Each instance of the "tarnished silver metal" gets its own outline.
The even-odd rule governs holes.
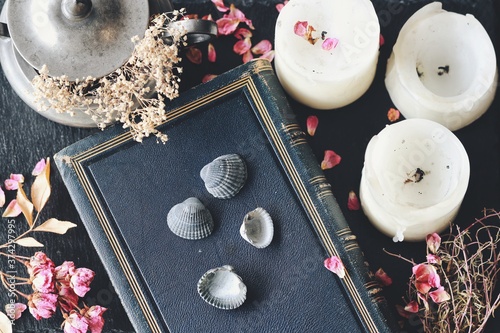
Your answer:
[[[10,34],[17,50],[28,63],[36,69],[41,69],[46,64],[52,77],[65,75],[71,80],[88,76],[101,77],[112,72],[128,60],[134,48],[131,38],[136,35],[142,36],[147,28],[149,17],[149,5],[147,0],[95,0],[83,2],[76,0],[17,0],[9,2],[7,17],[7,23]]]

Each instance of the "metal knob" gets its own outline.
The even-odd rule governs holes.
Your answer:
[[[65,17],[70,20],[80,20],[86,18],[90,13],[92,8],[92,4],[91,0],[63,0],[61,3],[62,12]]]

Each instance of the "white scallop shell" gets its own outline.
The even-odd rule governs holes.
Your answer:
[[[226,155],[222,155],[203,167],[200,172],[200,177],[204,180],[207,191],[217,198],[226,199],[233,197],[239,192],[244,185],[247,177],[247,169],[244,161],[238,154],[230,154]]]
[[[167,224],[171,231],[179,237],[192,240],[205,238],[210,235],[213,230],[214,226],[213,220],[211,215],[207,208],[195,197],[191,197],[180,203],[172,207],[167,216]]]
[[[246,299],[247,288],[240,277],[234,271],[233,267],[225,264],[224,266],[212,269],[206,272],[200,279],[197,285],[197,289],[199,294],[206,302],[215,307],[226,310],[234,309],[242,305]]]
[[[272,219],[266,210],[260,207],[246,214],[244,218],[243,222],[240,228],[240,235],[248,242],[257,248],[264,248],[268,246],[272,241],[274,232],[274,228]]]

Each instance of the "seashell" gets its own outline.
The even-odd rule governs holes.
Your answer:
[[[167,216],[167,224],[171,231],[179,237],[192,240],[205,238],[210,235],[214,227],[212,216],[206,207],[195,197],[192,197],[187,199],[183,202],[176,205],[171,208]]]
[[[257,248],[264,248],[268,246],[271,242],[273,238],[274,230],[273,223],[272,219],[266,210],[259,207],[254,210],[246,214],[244,218],[243,222],[240,228],[240,235],[248,242]]]
[[[247,177],[247,169],[244,161],[238,154],[229,154],[218,157],[203,167],[200,172],[200,176],[205,183],[206,188],[214,197],[222,199],[227,199],[236,195],[244,185]]]
[[[200,279],[197,285],[197,289],[199,294],[206,302],[215,307],[226,310],[229,310],[237,308],[243,304],[246,299],[247,288],[240,277],[234,271],[234,267],[225,264],[224,266],[212,269],[206,272]]]

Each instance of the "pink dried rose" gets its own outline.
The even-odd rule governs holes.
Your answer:
[[[294,33],[297,35],[304,38],[308,30],[308,22],[306,21],[297,21],[294,26]]]
[[[211,62],[215,62],[216,60],[216,52],[213,44],[211,43],[209,43],[208,46],[208,61]]]
[[[243,54],[242,61],[244,63],[246,63],[254,59],[254,57],[251,51],[249,50]]]
[[[450,295],[445,291],[443,286],[441,286],[436,289],[436,290],[429,292],[429,295],[431,298],[435,303],[439,303],[447,301],[450,299]]]
[[[187,49],[186,56],[188,60],[195,64],[201,64],[202,60],[202,53],[198,48],[194,47],[191,47]]]
[[[334,49],[338,45],[339,41],[337,38],[327,38],[323,41],[322,45],[322,49],[328,51]]]
[[[218,76],[214,74],[207,74],[205,75],[204,75],[202,79],[202,83],[205,83],[211,80],[216,77]]]
[[[75,308],[78,304],[79,298],[74,291],[69,285],[61,284],[58,288],[58,304],[61,309],[65,312],[68,313]]]
[[[234,44],[233,49],[234,52],[239,55],[242,55],[249,51],[252,45],[251,40],[250,38],[246,38],[242,40],[239,40]]]
[[[54,268],[55,276],[55,278],[57,282],[69,285],[71,276],[75,274],[76,270],[76,268],[73,262],[71,261],[65,261],[60,265]]]
[[[235,18],[239,20],[241,22],[245,23],[249,28],[253,30],[255,29],[253,25],[251,20],[246,18],[245,14],[240,10],[233,4],[231,4],[229,14],[226,14],[225,17],[231,18]]]
[[[341,157],[336,153],[332,150],[326,150],[324,154],[324,158],[322,162],[321,161],[321,166],[322,170],[325,170],[333,168],[341,162]]]
[[[52,293],[55,289],[53,268],[45,268],[39,270],[34,275],[32,281],[32,287],[35,292],[46,293]]]
[[[360,209],[361,207],[359,200],[355,192],[354,191],[350,191],[348,196],[348,200],[347,205],[348,209],[352,211],[356,211]]]
[[[6,179],[4,182],[5,189],[8,190],[17,190],[19,187],[19,182],[13,179]]]
[[[5,311],[7,315],[8,315],[10,319],[15,320],[19,319],[24,311],[28,308],[27,307],[26,305],[22,303],[15,303],[13,304],[9,304],[5,305]]]
[[[89,326],[86,318],[76,311],[72,311],[66,318],[63,323],[64,333],[86,333],[88,330]]]
[[[270,41],[268,40],[263,40],[261,41],[251,48],[252,53],[256,55],[262,55],[272,50],[272,45]]]
[[[32,175],[35,176],[39,175],[45,169],[46,165],[46,160],[44,159],[42,159],[38,162],[37,163],[32,171]]]
[[[375,273],[375,279],[378,281],[380,285],[386,287],[386,286],[390,286],[392,283],[393,282],[391,277],[381,268],[379,268]]]
[[[93,271],[87,268],[77,268],[75,272],[71,277],[70,281],[70,285],[74,290],[77,295],[84,298],[85,294],[90,290],[89,284],[93,281],[95,274]]]
[[[390,108],[387,114],[387,117],[390,122],[393,122],[397,121],[400,117],[400,111],[394,108]]]
[[[428,248],[429,252],[434,254],[437,253],[441,243],[441,238],[437,233],[433,233],[426,236],[426,238],[427,250]]]
[[[47,257],[45,253],[40,251],[38,251],[32,257],[31,256],[29,261],[25,263],[27,267],[28,272],[30,276],[34,276],[36,274],[41,270],[48,269],[54,269],[55,265],[51,259]]]
[[[340,279],[345,277],[345,268],[341,260],[341,259],[336,256],[332,256],[332,257],[325,259],[324,264],[325,267],[332,272],[338,275]]]
[[[35,319],[39,320],[42,318],[48,319],[53,315],[56,310],[57,306],[57,301],[58,297],[56,294],[48,293],[35,293],[30,295],[28,303],[29,310]]]
[[[314,136],[316,131],[319,124],[319,120],[317,116],[312,115],[307,117],[306,123],[307,131],[310,136]]]
[[[426,294],[429,292],[431,288],[440,288],[440,278],[434,266],[427,264],[418,264],[413,267],[412,270],[415,276],[415,280],[414,284],[419,293]]]
[[[417,313],[419,309],[418,303],[415,301],[410,301],[404,308],[404,310],[411,313]]]
[[[213,2],[217,9],[217,10],[221,12],[225,12],[229,10],[229,6],[228,8],[224,3],[223,0],[211,0],[212,4]]]
[[[100,333],[102,330],[105,322],[103,316],[104,313],[107,309],[103,307],[96,305],[91,307],[90,307],[85,314],[84,314],[87,320],[89,328],[91,332],[92,333]]]

